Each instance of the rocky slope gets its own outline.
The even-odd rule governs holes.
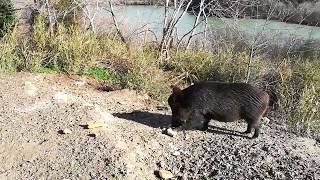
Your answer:
[[[222,123],[212,122],[210,130],[206,132],[198,131],[187,131],[186,136],[180,131],[174,138],[162,133],[162,129],[170,124],[170,112],[164,107],[160,107],[146,97],[129,90],[123,90],[110,92],[98,91],[93,80],[74,76],[19,73],[15,75],[0,75],[0,179],[99,179],[103,178],[114,179],[159,179],[158,171],[162,169],[171,171],[176,179],[320,179],[320,151],[319,142],[312,139],[300,137],[287,132],[286,128],[272,123],[262,125],[262,135],[257,139],[251,140],[237,132],[245,130],[245,123]],[[105,123],[104,127],[88,129],[84,126],[89,122],[96,122]],[[72,134],[64,134],[60,132],[68,127]]]

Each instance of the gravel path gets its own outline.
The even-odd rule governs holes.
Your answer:
[[[185,137],[181,131],[173,138],[162,133],[162,128],[170,125],[170,117],[169,110],[165,108],[157,108],[157,103],[149,100],[147,96],[140,95],[131,90],[124,90],[109,92],[98,91],[93,80],[75,76],[69,77],[57,74],[41,74],[19,73],[15,75],[0,75],[0,179],[127,179],[159,179],[157,171],[163,169],[171,171],[177,179],[320,179],[320,143],[312,139],[300,137],[286,131],[286,128],[272,123],[263,125],[261,134],[258,139],[251,140],[237,132],[245,130],[246,126],[244,122],[232,123],[220,123],[212,121],[210,130],[206,132],[198,131],[188,131]],[[90,122],[98,122],[105,123],[104,127],[86,130],[85,125]],[[60,132],[67,128],[73,132],[67,135]]]

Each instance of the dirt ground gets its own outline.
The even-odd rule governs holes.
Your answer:
[[[19,73],[14,75],[0,75],[0,179],[159,179],[157,171],[163,169],[171,171],[174,175],[174,179],[320,179],[320,145],[316,140],[300,137],[294,134],[287,132],[286,127],[271,123],[262,125],[262,134],[256,139],[249,139],[237,132],[245,130],[246,126],[245,122],[227,123],[219,123],[212,121],[209,131],[188,131],[186,139],[181,131],[174,138],[162,133],[162,129],[170,125],[170,111],[166,108],[160,107],[146,96],[138,94],[130,90],[122,90],[109,92],[97,90],[93,80],[75,76],[71,77],[57,74],[41,74]],[[103,122],[107,126],[93,129],[86,129],[85,125],[89,122]],[[60,130],[71,129],[72,134],[62,134]]]

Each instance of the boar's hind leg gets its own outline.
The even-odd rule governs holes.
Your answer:
[[[245,119],[248,124],[247,126],[247,130],[243,133],[251,133],[252,129],[254,129],[254,134],[252,138],[257,138],[259,136],[261,123],[262,115],[261,115],[257,117],[252,116],[250,117],[246,117]]]
[[[247,133],[251,133],[252,129],[252,122],[248,122],[247,129],[244,133],[249,134]]]
[[[247,124],[248,122],[247,129],[244,133],[249,134],[247,133],[251,133],[252,129],[256,130],[254,132],[254,134],[252,138],[257,138],[260,132],[260,122],[261,118],[260,117],[258,118],[247,118],[246,120]]]
[[[205,130],[203,131],[207,130],[209,125],[208,125],[210,121],[210,119],[205,119],[205,121],[203,125],[202,130]]]
[[[257,138],[259,135],[260,131],[260,127],[256,127],[258,128],[255,128],[254,134],[252,138]]]
[[[257,138],[259,136],[260,130],[260,126],[261,122],[260,124],[261,118],[260,116],[258,120],[257,118],[257,120],[253,122],[253,125],[252,123],[254,130],[255,128],[254,134],[252,138]]]
[[[209,123],[211,119],[210,117],[202,116],[204,117],[204,121],[203,125],[202,130],[207,130],[209,126]]]

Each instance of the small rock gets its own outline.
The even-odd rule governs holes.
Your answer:
[[[93,133],[87,135],[90,137],[96,138],[97,136],[97,134]]]
[[[264,151],[269,152],[270,148],[270,146],[264,145],[261,149]]]
[[[172,154],[175,156],[180,156],[180,152],[178,151],[176,151]]]
[[[190,155],[192,154],[188,151],[185,151],[184,154],[186,155]]]
[[[169,143],[168,145],[172,150],[177,151],[180,149],[173,144],[174,143]]]
[[[25,93],[30,96],[35,96],[37,93],[37,89],[31,82],[27,81],[23,84],[25,85],[24,88]]]
[[[155,107],[157,108],[155,109],[160,110],[168,110],[168,107],[166,106],[159,105]]]
[[[158,165],[160,168],[164,168],[165,167],[165,163],[162,161],[161,160],[158,164]]]
[[[71,130],[66,128],[65,130],[64,128],[63,132],[62,130],[63,134],[72,134],[72,131]]]
[[[101,122],[90,122],[92,123],[87,123],[87,129],[92,129],[101,127],[105,127],[107,125],[105,123]]]
[[[1,175],[0,173],[0,179],[7,179],[7,174],[6,173],[2,173]]]
[[[174,176],[170,171],[164,170],[160,170],[159,172],[159,176],[164,179],[173,178]]]
[[[263,117],[262,121],[263,119],[263,124],[269,124],[270,123],[270,119],[266,117]]]
[[[275,177],[278,179],[285,179],[285,175],[281,172],[275,172]]]
[[[80,86],[84,86],[87,82],[83,79],[79,80],[76,80],[75,85]]]
[[[58,92],[54,95],[53,99],[59,103],[67,103],[70,99],[70,95],[66,94],[68,93],[62,92]]]
[[[125,105],[127,103],[120,101],[116,102],[121,105]]]
[[[227,163],[226,165],[225,165],[227,170],[231,170],[232,169],[232,165],[231,165]]]
[[[177,133],[177,132],[174,131],[170,128],[168,128],[165,132],[166,134],[172,137],[173,137],[178,134]]]
[[[185,135],[184,140],[189,140],[191,138],[189,136]]]

